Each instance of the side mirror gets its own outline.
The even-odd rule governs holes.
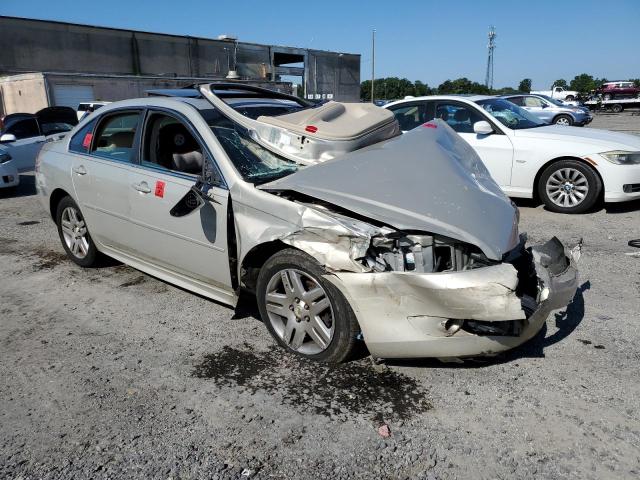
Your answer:
[[[473,128],[475,133],[481,135],[489,135],[494,133],[494,130],[492,126],[486,121],[479,121],[474,123]]]
[[[548,108],[549,105],[545,104],[547,103],[542,103],[541,106],[541,108]]]
[[[200,180],[199,180],[174,207],[170,211],[170,215],[174,217],[182,217],[199,210],[199,209],[203,207],[209,198],[205,192],[205,184]]]
[[[8,143],[15,142],[17,139],[15,135],[8,133],[1,135],[0,138],[0,143]]]

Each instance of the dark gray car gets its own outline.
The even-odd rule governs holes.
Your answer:
[[[573,126],[584,126],[591,122],[593,118],[588,108],[569,105],[557,100],[544,95],[532,94],[520,94],[501,97],[527,110],[542,120],[550,124]]]

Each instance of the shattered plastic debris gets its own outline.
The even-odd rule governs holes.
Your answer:
[[[381,437],[385,438],[389,438],[391,435],[391,431],[389,426],[386,423],[381,425],[378,429],[378,433]]]

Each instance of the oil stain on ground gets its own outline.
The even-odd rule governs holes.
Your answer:
[[[67,257],[65,254],[53,251],[41,249],[33,249],[31,254],[37,258],[37,263],[33,265],[34,270],[38,271],[51,269],[63,262],[67,262]]]
[[[404,419],[431,409],[427,393],[413,378],[388,370],[376,371],[368,359],[337,365],[330,365],[308,361],[285,352],[281,348],[273,347],[266,351],[257,351],[245,344],[245,348],[240,350],[227,346],[219,352],[205,356],[204,361],[195,367],[192,373],[194,377],[211,379],[221,386],[241,386],[252,393],[263,392],[281,395],[284,403],[305,412],[312,410],[317,414],[333,417],[344,417],[355,414],[369,415],[384,411],[385,417]]]

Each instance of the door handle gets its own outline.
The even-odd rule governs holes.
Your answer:
[[[74,173],[81,176],[87,174],[87,171],[83,165],[79,165],[78,167],[75,167],[72,169]]]
[[[146,182],[145,183],[144,181],[137,184],[133,184],[132,187],[139,192],[146,194],[150,193],[151,189]]]

